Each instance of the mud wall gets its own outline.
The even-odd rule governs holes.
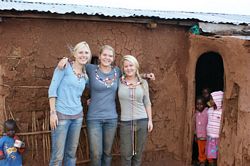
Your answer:
[[[189,111],[187,112],[186,121],[187,127],[185,133],[185,138],[191,142],[192,138],[191,130],[192,132],[192,123],[188,120],[192,117],[194,106],[190,103],[194,103],[195,77],[195,69],[197,60],[201,54],[212,51],[219,53],[222,57],[224,65],[224,71],[225,75],[224,79],[225,89],[224,88],[225,94],[223,104],[224,109],[223,118],[223,122],[221,130],[219,150],[219,157],[218,164],[222,166],[236,166],[240,165],[245,166],[250,165],[250,153],[249,149],[250,143],[249,135],[250,135],[249,129],[250,123],[249,119],[250,117],[249,109],[250,111],[249,95],[250,75],[248,74],[250,67],[250,42],[234,38],[225,37],[221,38],[198,36],[190,35],[190,41],[189,60],[187,74],[189,76],[188,85],[187,107]],[[186,163],[190,162],[191,145],[188,143],[184,145],[186,152]]]
[[[139,60],[142,72],[154,72],[157,80],[149,83],[152,103],[154,126],[153,132],[149,135],[143,160],[145,164],[149,164],[153,162],[158,161],[158,166],[163,164],[159,161],[164,160],[170,164],[179,161],[183,161],[183,148],[184,126],[186,110],[187,79],[186,74],[189,44],[187,31],[185,28],[159,24],[156,29],[147,29],[145,24],[84,21],[40,19],[3,18],[3,22],[0,23],[0,101],[1,125],[4,119],[12,117],[16,119],[24,140],[28,143],[27,153],[25,155],[25,164],[29,163],[34,163],[42,165],[46,165],[49,159],[50,143],[48,114],[49,108],[47,96],[48,87],[54,68],[60,57],[69,56],[68,44],[73,46],[78,42],[83,40],[88,42],[94,55],[98,55],[99,47],[104,44],[108,44],[114,47],[116,51],[116,62],[118,65],[122,55],[128,54],[135,55]],[[88,161],[88,146],[86,140],[86,131],[84,127],[81,145],[82,149],[78,150],[78,161],[84,163]],[[119,160],[119,138],[115,143],[114,150],[117,160]]]

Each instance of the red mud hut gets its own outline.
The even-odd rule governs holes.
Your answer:
[[[122,55],[131,54],[137,57],[141,65],[141,72],[154,72],[156,76],[156,81],[149,81],[153,112],[154,130],[149,136],[143,158],[143,165],[191,165],[192,158],[193,126],[194,103],[196,95],[200,93],[202,87],[208,86],[213,90],[219,89],[224,91],[224,110],[220,138],[218,166],[250,166],[250,104],[249,100],[250,94],[250,51],[250,16],[244,15],[236,15],[180,12],[140,10],[76,5],[0,0],[0,123],[9,118],[13,118],[17,121],[20,136],[26,143],[27,151],[24,157],[24,165],[48,165],[50,154],[50,146],[48,88],[54,68],[60,58],[69,55],[68,45],[72,45],[84,40],[89,43],[93,54],[97,56],[101,45],[108,44],[115,48],[117,57],[116,61],[118,65]],[[86,165],[89,161],[88,143],[85,124],[83,124],[77,156],[79,165]],[[113,161],[114,165],[119,165],[119,137],[117,136],[113,147],[114,157]]]

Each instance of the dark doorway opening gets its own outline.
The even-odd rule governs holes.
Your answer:
[[[196,79],[196,97],[202,95],[202,89],[206,88],[210,88],[210,92],[221,90],[223,91],[224,87],[224,71],[223,60],[219,53],[213,52],[208,52],[201,55],[198,60],[196,66],[195,81]],[[197,143],[193,139],[193,150],[192,156],[193,166],[194,164],[195,166],[198,161],[198,147]]]
[[[212,91],[210,92],[221,90],[223,91],[224,87],[224,70],[223,61],[220,55],[221,54],[219,54],[215,52],[207,52],[209,53],[205,53],[200,56],[197,62],[196,69],[196,74],[195,78],[196,82],[196,96],[199,95],[201,95],[201,92],[203,88],[208,88]]]

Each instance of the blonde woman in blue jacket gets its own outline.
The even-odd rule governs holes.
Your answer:
[[[74,56],[74,60],[67,64],[65,68],[61,70],[57,68],[55,70],[51,82],[48,93],[49,93],[50,113],[50,124],[52,131],[52,150],[50,162],[49,166],[57,166],[62,165],[62,161],[65,166],[75,166],[76,162],[76,158],[75,156],[78,144],[83,118],[83,109],[81,101],[81,97],[88,79],[85,69],[85,64],[90,61],[91,57],[91,53],[88,44],[85,42],[80,42],[73,48],[72,55]]]

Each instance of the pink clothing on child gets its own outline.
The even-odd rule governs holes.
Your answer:
[[[209,108],[208,113],[208,118],[207,133],[208,137],[207,138],[206,147],[206,151],[207,159],[217,159],[218,155],[219,136],[220,129],[221,123],[222,107],[223,93],[222,91],[219,91],[211,93],[213,100],[217,107],[217,109],[212,108],[214,107]]]
[[[217,159],[218,155],[218,148],[219,142],[219,138],[215,138],[207,137],[206,146],[205,151],[207,159]]]
[[[222,109],[222,105],[223,93],[222,91],[219,91],[211,93],[211,95],[217,107],[216,111],[213,107],[210,107],[208,110],[208,118],[207,131],[207,135],[212,138],[219,138],[219,134],[221,121]]]
[[[196,123],[196,134],[198,139],[201,138],[206,139],[207,134],[206,130],[208,121],[208,113],[207,115],[208,108],[205,108],[202,112],[196,111],[195,117]]]

